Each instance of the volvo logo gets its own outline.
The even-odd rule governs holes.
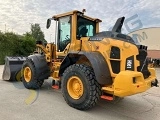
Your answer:
[[[130,70],[134,71],[134,56],[131,56],[126,59],[126,63],[125,70]]]
[[[130,69],[132,68],[132,60],[127,60],[127,68]]]

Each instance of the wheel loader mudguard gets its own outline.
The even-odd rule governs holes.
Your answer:
[[[40,79],[44,79],[45,76],[49,76],[50,74],[50,70],[49,65],[48,65],[44,55],[39,54],[36,54],[28,56],[27,60],[28,59],[31,59],[34,64],[34,65],[36,69],[37,78]]]
[[[112,84],[111,74],[110,73],[108,65],[104,57],[98,52],[81,52],[75,53],[71,52],[73,53],[68,53],[68,54],[63,61],[60,67],[60,70],[59,75],[61,76],[65,69],[69,66],[76,63],[76,62],[82,55],[86,57],[90,62],[94,71],[97,81],[100,84],[107,85]]]
[[[23,62],[26,60],[26,57],[10,57],[6,56],[5,59],[5,63],[3,71],[2,78],[4,80],[15,81],[19,80],[19,76],[18,78],[17,75],[20,71],[22,67]]]

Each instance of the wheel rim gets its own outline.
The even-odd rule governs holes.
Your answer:
[[[30,82],[32,73],[30,68],[29,67],[25,67],[24,70],[24,78],[26,82]]]
[[[76,76],[72,76],[71,79],[70,77],[67,83],[67,89],[70,96],[74,99],[78,99],[82,96],[84,91],[83,86],[83,84],[80,78]]]

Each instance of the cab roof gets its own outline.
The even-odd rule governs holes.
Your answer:
[[[61,14],[55,15],[51,18],[54,18],[54,20],[58,20],[58,18],[71,15],[79,13],[82,15],[83,15],[84,18],[94,21],[98,22],[102,22],[103,21],[97,18],[94,18],[84,15],[84,13],[80,11],[76,10],[74,10],[72,11]]]

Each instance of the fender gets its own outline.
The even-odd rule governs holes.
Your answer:
[[[36,72],[38,78],[44,77],[42,76],[47,73],[46,77],[47,75],[48,77],[50,73],[50,69],[48,65],[44,55],[36,54],[35,54],[33,55],[28,56],[27,60],[28,59],[31,59],[34,64],[34,65],[36,69],[37,74]]]
[[[94,71],[97,81],[99,84],[108,85],[112,84],[111,74],[110,73],[108,65],[105,59],[101,54],[102,53],[96,52],[80,52],[76,53],[74,52],[70,52],[72,53],[68,53],[68,54],[64,59],[60,67],[59,75],[61,76],[66,68],[71,65],[76,63],[76,62],[80,57],[80,56],[84,55],[90,62]]]

